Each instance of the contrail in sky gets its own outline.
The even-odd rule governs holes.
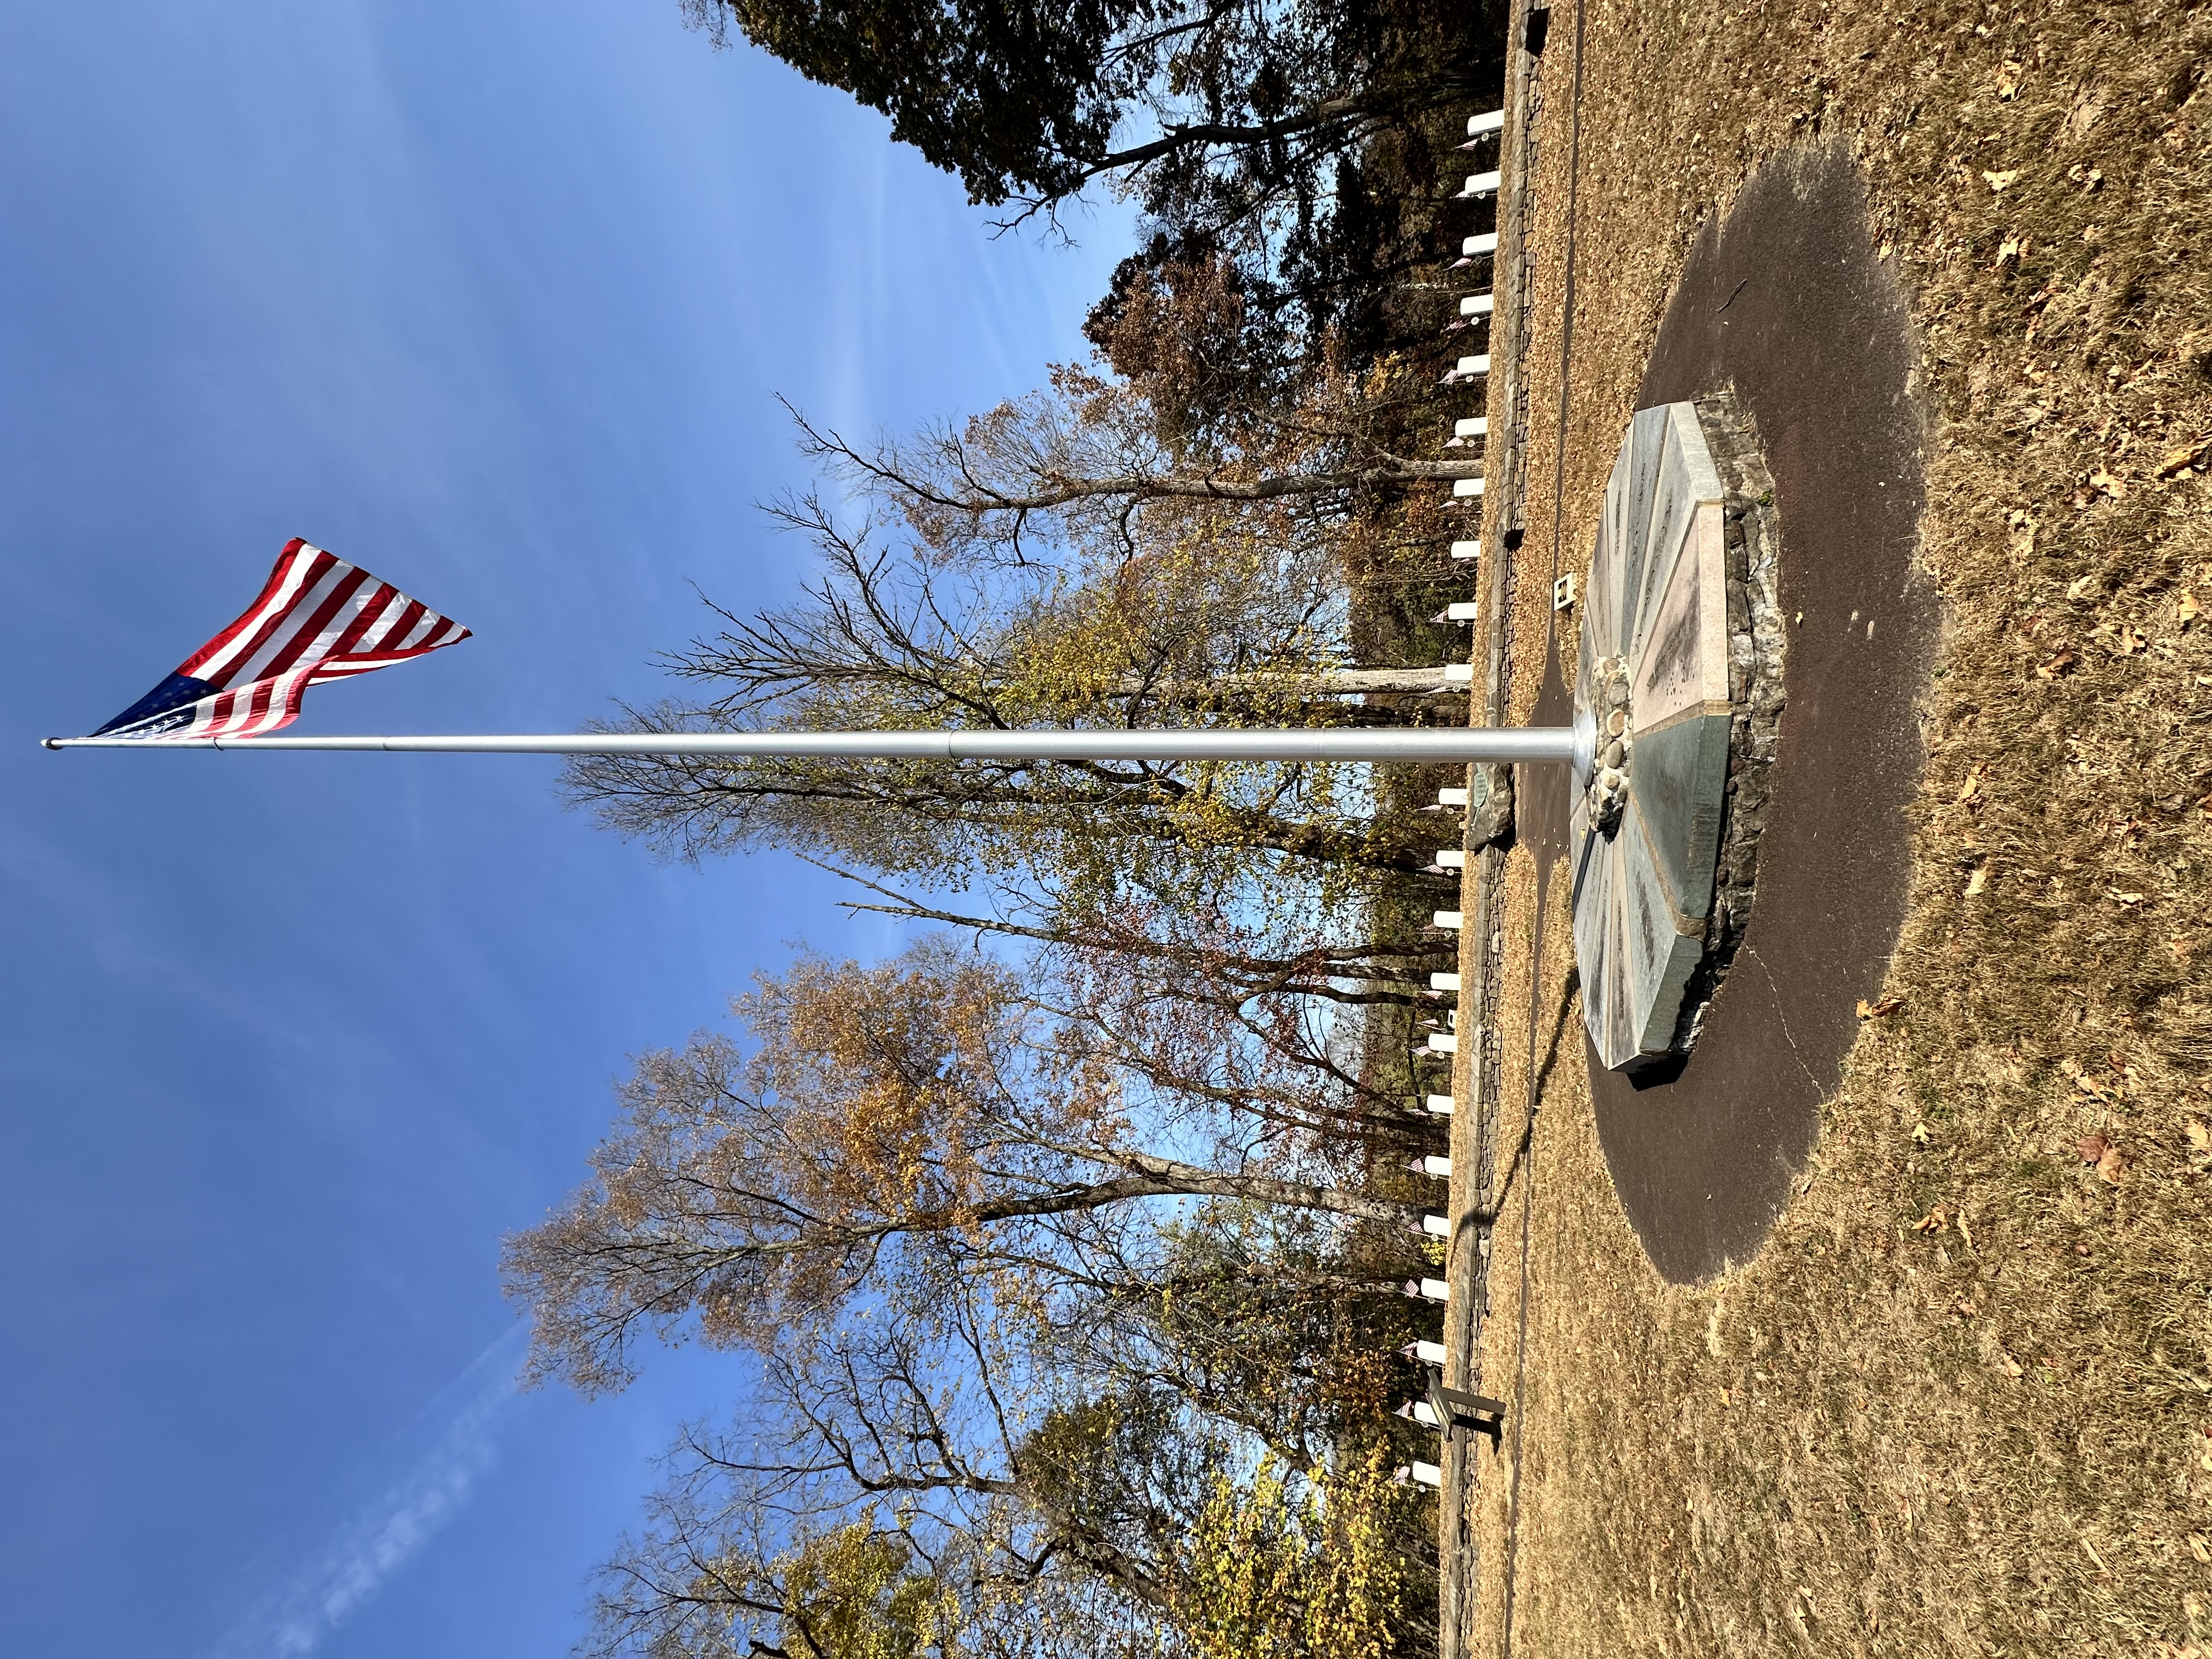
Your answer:
[[[322,1549],[298,1566],[278,1588],[259,1599],[214,1648],[218,1659],[296,1659],[312,1653],[322,1640],[409,1560],[465,1504],[493,1455],[497,1419],[515,1398],[519,1352],[526,1332],[520,1324],[488,1346],[434,1401],[426,1414],[443,1417],[434,1442],[396,1482],[354,1516]]]

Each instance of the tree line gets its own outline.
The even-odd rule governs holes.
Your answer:
[[[734,1023],[639,1060],[583,1187],[505,1249],[507,1284],[532,1322],[532,1374],[592,1393],[623,1387],[655,1345],[692,1340],[739,1354],[729,1418],[684,1431],[647,1515],[600,1575],[587,1650],[606,1654],[904,1659],[960,1654],[1419,1654],[1434,1648],[1434,1514],[1392,1472],[1419,1445],[1388,1413],[1415,1375],[1398,1351],[1434,1322],[1397,1286],[1431,1260],[1418,1221],[1436,1192],[1406,1167],[1441,1138],[1420,1103],[1422,1036],[1446,1018],[1428,978],[1456,954],[1427,915],[1457,891],[1432,859],[1459,826],[1418,809],[1456,769],[1231,763],[958,762],[618,756],[573,762],[564,787],[611,829],[682,859],[774,848],[811,859],[850,883],[848,906],[921,927],[899,955],[870,964],[808,952],[733,1000]],[[1440,582],[1438,483],[1478,469],[1437,444],[1433,365],[1377,299],[1413,255],[1361,218],[1363,191],[1449,123],[1489,69],[1462,41],[1496,34],[1419,8],[817,6],[686,0],[693,21],[748,39],[891,116],[895,133],[1017,221],[1043,221],[1101,179],[1141,197],[1153,230],[1087,320],[1093,353],[1025,398],[903,435],[856,439],[791,411],[818,483],[768,504],[773,522],[811,541],[815,571],[794,603],[752,613],[724,608],[665,660],[678,694],[607,723],[639,732],[1463,722],[1460,692],[1377,695],[1358,672],[1440,647],[1420,612]]]

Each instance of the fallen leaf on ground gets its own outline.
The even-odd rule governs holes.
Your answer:
[[[1929,1139],[1929,1133],[1924,1122],[1916,1124],[1911,1138],[1916,1142],[1924,1144]]]
[[[2108,890],[2106,896],[2124,908],[2139,905],[2144,902],[2145,895],[2140,892],[2131,892],[2115,889]]]
[[[1967,776],[1954,799],[1959,805],[1971,802],[1979,792],[1983,768],[1978,767]]]
[[[2147,643],[2146,638],[2140,629],[2131,625],[2124,624],[2117,630],[2115,649],[2118,654],[2127,656],[2144,649]]]
[[[1947,1230],[1948,1224],[1942,1208],[1938,1206],[1931,1209],[1928,1215],[1913,1224],[1913,1231],[1921,1233],[1940,1232]]]
[[[2179,626],[2185,629],[2200,615],[2200,606],[2191,592],[2185,589],[2179,596],[2177,601],[2177,614]]]
[[[2096,1173],[2109,1184],[2118,1186],[2130,1167],[2124,1156],[2117,1147],[2108,1148],[2096,1162]]]
[[[2006,59],[2002,63],[1995,84],[1996,95],[2002,100],[2009,100],[2015,97],[2022,82],[2025,67],[2020,60]]]
[[[2101,466],[2087,477],[2086,481],[2089,487],[2116,500],[2124,498],[2126,489],[2124,481]]]
[[[2164,477],[2172,476],[2193,466],[2206,457],[2208,450],[2212,450],[2212,435],[2169,449],[2164,453],[2156,470],[2157,476]]]
[[[2047,680],[2054,679],[2075,662],[2077,654],[2070,646],[2060,648],[2050,659],[2034,670],[2035,677]]]
[[[2094,1133],[2081,1139],[2077,1143],[2077,1151],[2082,1161],[2087,1164],[2095,1164],[2111,1150],[2109,1142],[2100,1133]]]
[[[1863,1020],[1882,1018],[1896,1012],[1905,1005],[1905,999],[1902,996],[1890,996],[1872,1003],[1862,999],[1856,1003],[1856,1016]]]
[[[2199,1153],[2212,1152],[2212,1129],[2201,1121],[2190,1120],[2185,1127],[2185,1133],[2191,1151]]]
[[[2066,597],[2070,600],[2078,600],[2094,594],[2100,586],[2100,578],[2092,573],[2079,578],[2070,584],[2066,592]]]
[[[1970,897],[1979,895],[1986,887],[1988,873],[1987,866],[1976,867],[1970,874],[1964,895]]]
[[[2202,1563],[2212,1565],[2212,1540],[2200,1534],[2189,1534],[2187,1541],[2192,1554]]]
[[[2024,1368],[2001,1349],[1996,1352],[1996,1358],[2001,1369],[2008,1378],[2017,1379],[2024,1374]]]
[[[1984,171],[1982,175],[1984,180],[1993,192],[2002,192],[2014,184],[2021,175],[2019,169],[2007,169],[2000,171]]]

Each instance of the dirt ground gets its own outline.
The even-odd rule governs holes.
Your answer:
[[[1527,560],[1550,561],[1553,458],[1566,458],[1559,540],[1567,569],[1586,562],[1598,497],[1689,244],[1767,157],[1806,142],[1847,142],[1869,181],[1874,240],[1910,298],[1929,440],[1921,558],[1944,605],[1944,634],[1926,697],[1908,913],[1897,953],[1780,1222],[1749,1263],[1690,1286],[1663,1282],[1630,1231],[1597,1141],[1571,986],[1564,883],[1552,884],[1541,980],[1531,984],[1534,875],[1525,851],[1510,859],[1500,1011],[1507,1156],[1529,1107],[1532,1005],[1540,1107],[1498,1227],[1480,1375],[1487,1394],[1526,1388],[1519,1441],[1480,1460],[1476,1653],[1510,1645],[1525,1654],[2212,1654],[2212,1023],[2206,870],[2212,843],[2212,7],[2202,4],[1879,9],[1813,1],[1697,9],[1561,0],[1546,48],[1534,192],[1539,280],[1531,344]],[[1557,422],[1575,55],[1581,52],[1577,275],[1567,429]],[[1534,703],[1550,609],[1542,580],[1522,580],[1511,629],[1515,720]]]

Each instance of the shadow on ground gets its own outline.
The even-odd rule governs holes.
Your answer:
[[[1689,1063],[1674,1079],[1638,1090],[1588,1056],[1597,1128],[1616,1190],[1650,1260],[1672,1282],[1702,1279],[1748,1260],[1780,1213],[1855,1036],[1857,1000],[1876,996],[1904,915],[1911,849],[1905,811],[1923,763],[1917,713],[1936,638],[1937,600],[1915,567],[1923,499],[1922,417],[1914,398],[1914,352],[1903,294],[1868,238],[1864,185],[1844,147],[1826,143],[1780,154],[1747,184],[1724,221],[1710,222],[1692,250],[1660,331],[1636,406],[1690,399],[1730,386],[1755,422],[1775,483],[1782,544],[1782,605],[1790,623],[1784,716],[1751,924]],[[1523,832],[1540,858],[1564,843],[1565,790],[1539,787],[1523,795]],[[1554,647],[1538,715],[1566,702]]]

